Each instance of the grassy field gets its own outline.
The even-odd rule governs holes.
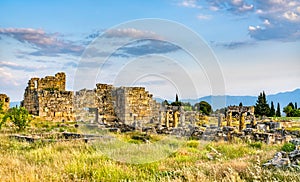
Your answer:
[[[104,151],[103,146],[98,142],[85,143],[81,141],[70,141],[54,143],[40,143],[42,142],[30,143],[17,141],[9,138],[1,133],[0,142],[0,177],[1,181],[277,181],[300,181],[299,173],[286,170],[268,169],[261,168],[262,163],[271,158],[276,151],[280,150],[281,145],[251,145],[237,141],[233,143],[217,142],[203,143],[193,140],[184,142],[178,150],[174,151],[164,158],[153,162],[140,164],[125,163],[111,159]],[[134,144],[133,134],[129,135],[120,134],[116,137],[137,147],[144,144]],[[141,148],[140,153],[146,156],[147,152],[147,148]],[[157,140],[162,136],[151,136],[151,140]]]
[[[243,142],[237,139],[231,143],[221,142],[204,142],[193,140],[186,140],[158,135],[145,135],[137,132],[117,134],[113,134],[99,130],[86,127],[79,128],[75,128],[73,123],[60,123],[48,122],[37,119],[34,119],[26,130],[18,133],[12,125],[7,122],[0,131],[0,181],[96,181],[300,181],[299,171],[291,171],[287,169],[265,169],[261,167],[263,163],[272,158],[275,152],[280,150],[283,145],[268,145],[259,143],[249,144]],[[20,133],[28,135],[33,134],[61,133],[65,131],[71,132],[103,134],[109,135],[114,140],[100,140],[86,143],[80,140],[47,143],[39,142],[31,143],[19,141],[9,138],[9,134]]]

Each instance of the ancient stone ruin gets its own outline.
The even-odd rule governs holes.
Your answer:
[[[28,85],[25,90],[24,96],[24,100],[21,102],[21,106],[25,107],[28,111],[31,114],[42,117],[46,120],[55,121],[74,121],[73,98],[73,92],[65,90],[66,77],[65,73],[58,73],[53,76],[47,76],[44,78],[32,78],[28,81]]]
[[[95,88],[91,90],[85,89],[74,92],[65,90],[66,77],[64,73],[58,73],[53,76],[47,76],[44,78],[34,78],[30,79],[24,94],[24,99],[21,104],[28,110],[30,114],[41,117],[46,120],[53,121],[78,121],[82,124],[90,124],[97,127],[107,128],[111,131],[120,131],[122,132],[136,130],[165,134],[173,134],[183,136],[190,136],[197,139],[220,140],[230,141],[232,138],[237,137],[249,141],[263,141],[267,143],[272,143],[287,142],[292,138],[283,131],[279,122],[264,122],[266,121],[257,122],[255,118],[253,106],[230,106],[226,108],[226,113],[211,117],[212,123],[207,123],[207,118],[197,111],[184,111],[183,106],[162,105],[156,102],[152,95],[143,87],[114,87],[113,85],[97,83]]]
[[[2,106],[3,111],[5,112],[9,109],[10,105],[10,98],[5,94],[0,94],[0,103],[4,104]]]
[[[233,119],[238,120],[240,124],[239,125],[239,131],[241,131],[245,129],[246,127],[246,122],[247,120],[250,121],[251,125],[254,126],[256,125],[256,122],[254,112],[254,106],[230,106],[228,107],[227,108],[227,113],[226,111],[227,119],[227,126],[232,126],[232,123]]]
[[[76,92],[75,97],[75,105],[76,119],[84,121],[89,120],[93,121],[93,119],[86,119],[89,117],[90,111],[94,112],[95,117],[94,121],[99,123],[103,123],[115,121],[120,121],[126,124],[132,125],[133,123],[138,122],[144,123],[159,122],[160,104],[153,99],[151,94],[142,87],[113,87],[112,85],[104,84],[99,83],[94,90],[88,90],[84,89]]]

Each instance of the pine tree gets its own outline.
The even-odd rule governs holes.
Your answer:
[[[176,97],[175,102],[178,102],[179,101],[178,96],[176,93]]]
[[[260,116],[269,116],[270,110],[270,108],[268,104],[267,103],[265,92],[261,93],[260,92],[260,96],[259,94],[258,99],[255,106],[255,115]]]
[[[297,104],[297,103],[296,101],[294,107],[295,105],[295,109],[298,109]]]
[[[276,117],[281,117],[280,104],[279,103],[277,104]]]
[[[293,103],[294,102],[290,102],[287,106],[290,106],[292,109],[293,111],[295,108],[295,107]]]
[[[240,102],[239,107],[242,107],[243,106],[242,102]]]
[[[269,114],[270,117],[274,117],[275,115],[275,110],[273,100],[271,103],[271,106]]]

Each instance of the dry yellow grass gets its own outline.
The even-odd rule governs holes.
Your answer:
[[[12,140],[5,136],[0,135],[0,177],[1,181],[102,181],[247,181],[260,180],[299,181],[298,172],[294,172],[275,170],[269,170],[261,168],[261,164],[272,156],[281,146],[271,146],[263,145],[262,150],[255,149],[243,143],[235,143],[229,144],[225,142],[211,143],[201,143],[197,141],[190,141],[176,152],[164,159],[155,162],[143,164],[130,164],[114,161],[103,154],[100,146],[90,143],[87,144],[79,141],[52,143],[29,143]],[[212,153],[211,147],[218,151],[221,155],[212,160],[208,159],[207,154]]]

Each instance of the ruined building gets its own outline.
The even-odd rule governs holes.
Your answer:
[[[234,119],[238,121],[239,121],[239,129],[240,131],[246,128],[246,121],[250,121],[251,125],[256,125],[256,122],[254,112],[254,106],[229,106],[228,105],[226,114],[227,116],[227,126],[232,126],[232,120]]]
[[[112,85],[104,84],[99,83],[94,90],[88,90],[84,89],[76,92],[75,97],[75,109],[77,120],[91,120],[90,111],[94,111],[95,117],[96,122],[105,122],[114,121],[118,120],[127,124],[132,124],[135,122],[148,123],[155,122],[159,122],[160,112],[160,104],[153,99],[151,94],[142,87],[113,87]]]
[[[179,125],[183,126],[185,122],[184,120],[185,116],[182,106],[176,106],[166,105],[162,107],[160,112],[161,116],[160,117],[161,125],[167,127],[173,127],[175,128],[179,126]]]
[[[5,94],[0,94],[0,103],[4,104],[2,106],[3,111],[5,112],[9,109],[10,105],[10,101],[9,97]]]
[[[30,112],[28,113],[44,118],[45,120],[56,121],[74,121],[73,100],[73,92],[65,90],[66,77],[65,73],[58,73],[53,76],[47,76],[44,78],[32,78],[28,81],[28,85],[25,90],[24,99],[21,104],[24,107]]]

